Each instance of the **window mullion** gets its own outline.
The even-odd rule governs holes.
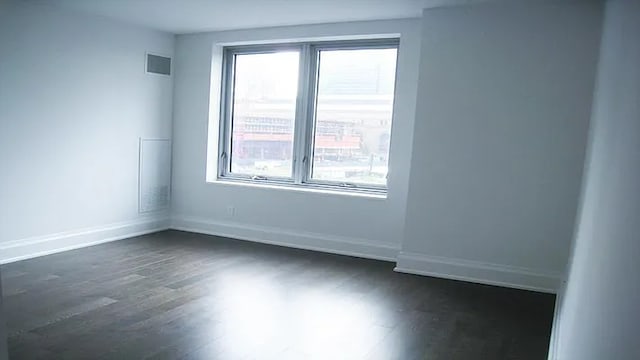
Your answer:
[[[308,68],[306,89],[307,93],[307,105],[305,115],[305,130],[304,137],[306,141],[304,149],[304,166],[302,183],[307,182],[310,180],[312,173],[313,154],[315,126],[315,114],[317,82],[318,64],[318,54],[315,46],[310,45],[308,51]]]
[[[309,94],[308,94],[310,74],[310,46],[307,44],[303,44],[300,53],[300,62],[296,111],[294,134],[294,148],[293,175],[294,183],[301,184],[306,177],[305,171],[306,165],[306,149],[308,146],[306,136],[307,116],[309,105]]]

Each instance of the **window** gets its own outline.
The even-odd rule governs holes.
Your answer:
[[[368,192],[386,192],[398,44],[398,39],[328,42],[232,47],[225,48],[224,55],[222,116],[220,136],[220,159],[218,173],[219,178],[232,180],[294,185]]]

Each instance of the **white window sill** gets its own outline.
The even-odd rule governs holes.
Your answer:
[[[246,187],[258,188],[274,190],[302,192],[323,194],[355,197],[377,199],[387,199],[387,193],[375,193],[360,191],[321,188],[304,185],[296,185],[264,183],[249,182],[233,180],[218,179],[212,181],[208,180],[207,183],[210,184],[224,185]]]

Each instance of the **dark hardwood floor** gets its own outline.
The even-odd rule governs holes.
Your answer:
[[[175,231],[159,233],[5,265],[2,269],[11,359],[385,359],[503,359],[546,360],[554,302],[552,295],[395,273],[392,263],[305,251]]]

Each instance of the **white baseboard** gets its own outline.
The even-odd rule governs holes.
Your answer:
[[[68,231],[60,233],[16,240],[0,243],[0,264],[8,263],[89,246],[123,239],[169,229],[169,220],[167,215],[146,217],[145,218],[133,221],[111,224],[104,226]]]
[[[227,222],[214,221],[198,218],[178,216],[170,219],[164,215],[109,225],[11,241],[0,243],[0,264],[8,263],[31,258],[170,229],[220,236],[236,239],[337,254],[388,261],[398,261],[394,271],[486,284],[552,293],[558,292],[562,277],[558,274],[544,273],[530,269],[516,267],[402,252],[398,253],[398,245],[375,242],[364,239],[338,236],[271,227],[258,226]]]
[[[398,256],[397,265],[394,270],[399,272],[479,283],[550,293],[556,293],[561,280],[560,274],[543,273],[531,269],[457,259],[424,255],[420,254],[401,252]]]
[[[313,233],[270,227],[258,226],[227,222],[212,221],[204,219],[178,216],[171,219],[171,229],[205,234],[263,243],[344,255],[388,261],[395,261],[398,248],[390,244],[378,243],[358,238],[352,238]]]

